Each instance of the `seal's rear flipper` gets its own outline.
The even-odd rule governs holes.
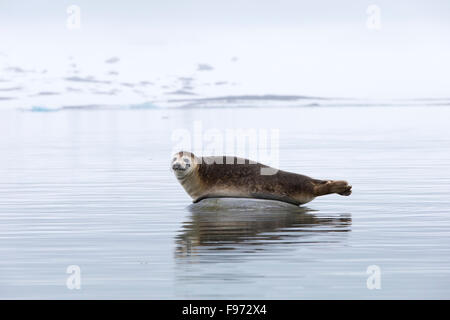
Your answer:
[[[324,180],[326,181],[321,181],[315,185],[314,190],[315,196],[320,196],[328,194],[336,193],[340,195],[347,196],[351,194],[352,190],[352,186],[350,185],[345,181],[339,180],[341,181]]]

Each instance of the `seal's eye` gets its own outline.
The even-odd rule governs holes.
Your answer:
[[[183,159],[185,163],[189,163],[191,161],[189,159],[185,158]]]
[[[177,158],[175,156],[172,161],[175,162]]]

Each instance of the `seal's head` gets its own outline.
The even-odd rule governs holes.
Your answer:
[[[193,154],[189,152],[183,151],[175,153],[172,160],[171,167],[175,174],[178,179],[182,179],[190,175],[195,169],[199,162],[198,161],[197,157]]]

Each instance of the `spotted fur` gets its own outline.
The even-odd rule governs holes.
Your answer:
[[[234,157],[207,157],[199,158],[188,152],[180,152],[175,155],[176,159],[171,166],[178,164],[182,166],[187,156],[191,161],[188,168],[180,174],[176,173],[178,179],[187,192],[193,199],[194,203],[207,198],[251,198],[276,200],[298,205],[306,203],[312,200],[317,196],[333,193],[344,195],[350,195],[351,187],[344,181],[318,180],[307,176],[280,170],[246,159]]]

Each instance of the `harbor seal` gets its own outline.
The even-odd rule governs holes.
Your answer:
[[[306,176],[275,169],[265,165],[241,158],[225,156],[200,158],[189,152],[181,151],[174,155],[172,162],[172,168],[176,177],[186,191],[191,197],[195,203],[207,198],[250,198],[272,200],[276,200],[297,205],[308,203],[316,197],[335,193],[345,196],[350,195],[352,186],[345,181],[323,180],[314,179]],[[265,170],[271,170],[270,174],[261,174]]]

